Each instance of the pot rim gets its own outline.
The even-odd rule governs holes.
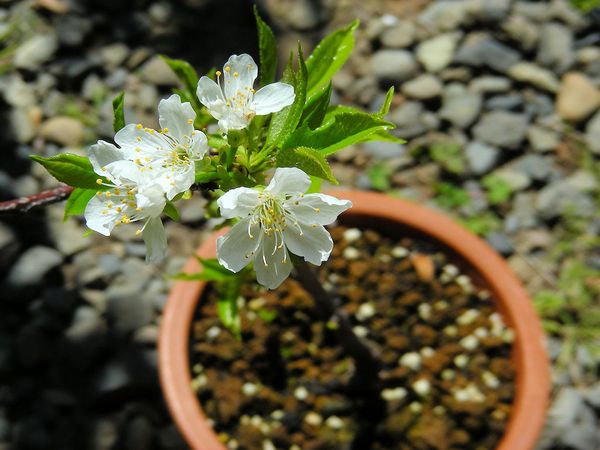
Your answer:
[[[515,331],[515,340],[513,344],[514,359],[517,369],[516,390],[509,420],[504,434],[496,450],[528,450],[534,448],[543,425],[550,392],[550,380],[549,365],[541,323],[524,288],[503,259],[484,241],[442,214],[412,202],[387,196],[379,193],[349,190],[334,190],[326,193],[353,201],[353,207],[344,214],[348,216],[362,216],[394,222],[431,237],[449,248],[475,269],[491,289],[505,319]],[[199,281],[178,281],[174,285],[168,298],[161,321],[158,348],[160,382],[172,417],[190,447],[197,450],[226,450],[210,426],[191,387],[192,380],[189,367],[189,339],[192,321],[197,302],[206,283]],[[200,257],[211,258],[216,254],[216,238],[227,231],[221,229],[202,244],[197,253]],[[196,258],[190,258],[183,271],[192,273],[201,270]]]

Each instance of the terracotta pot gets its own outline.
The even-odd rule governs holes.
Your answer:
[[[342,224],[366,228],[370,227],[390,236],[420,236],[434,241],[447,251],[454,263],[471,276],[474,282],[490,290],[505,320],[516,332],[513,354],[517,372],[515,397],[510,418],[504,435],[497,450],[529,450],[534,447],[543,424],[550,390],[549,368],[541,325],[530,300],[520,283],[500,256],[483,241],[443,215],[413,203],[374,193],[355,191],[336,191],[331,194],[353,201],[353,207],[339,218]],[[225,450],[208,424],[196,396],[192,390],[189,357],[190,329],[194,313],[205,283],[181,281],[175,284],[168,299],[161,323],[159,343],[159,366],[162,388],[171,414],[188,444],[195,450]],[[198,255],[205,258],[214,257],[216,250],[216,233],[199,248]],[[197,272],[200,267],[194,258],[185,265],[185,272]]]

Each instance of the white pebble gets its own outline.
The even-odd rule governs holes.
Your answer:
[[[446,381],[449,381],[455,378],[455,371],[451,369],[444,369],[441,374],[441,378]]]
[[[352,247],[348,247],[344,250],[343,255],[347,260],[354,260],[359,258],[360,257],[360,253],[356,248]]]
[[[311,412],[307,413],[304,419],[307,424],[315,426],[318,426],[322,424],[322,418],[318,413],[314,412]]]
[[[440,300],[433,305],[436,310],[441,311],[447,309],[449,306],[448,302],[444,301],[445,300]]]
[[[399,360],[399,366],[407,367],[413,370],[417,370],[420,369],[422,359],[418,352],[408,352],[403,354]]]
[[[491,296],[490,292],[486,290],[480,290],[477,295],[479,299],[484,300],[488,300]]]
[[[478,338],[480,339],[489,336],[489,332],[486,328],[482,327],[478,327],[478,328],[474,330],[473,334]]]
[[[212,340],[216,338],[221,333],[221,329],[217,326],[211,326],[206,332],[206,338],[207,336],[208,340]]]
[[[284,413],[283,411],[278,409],[271,412],[270,417],[275,420],[279,421],[279,420],[283,419],[284,415]]]
[[[250,417],[247,415],[245,414],[240,417],[240,422],[241,424],[246,426],[250,424]]]
[[[460,345],[464,348],[469,351],[475,350],[479,345],[479,342],[477,338],[473,335],[468,335],[466,336],[460,340]]]
[[[510,329],[505,329],[502,334],[502,338],[505,343],[511,343],[514,341],[515,335],[514,330]]]
[[[467,325],[472,323],[478,318],[480,314],[478,310],[474,309],[468,309],[457,318],[456,321],[459,325]]]
[[[428,358],[434,355],[435,354],[435,350],[433,348],[429,347],[424,347],[420,350],[420,353],[424,358]]]
[[[409,255],[409,250],[403,247],[399,246],[395,247],[391,250],[391,255],[396,258],[403,258]]]
[[[350,228],[345,231],[343,235],[344,239],[349,243],[356,241],[362,236],[362,232],[359,229],[355,228]]]
[[[242,393],[247,396],[251,396],[255,395],[258,391],[258,387],[254,383],[246,382],[242,387]]]
[[[433,410],[434,414],[442,416],[443,415],[446,413],[446,409],[445,407],[441,405],[438,405],[433,408]]]
[[[204,368],[202,364],[198,363],[192,367],[192,371],[194,374],[198,374],[202,372],[203,372]]]
[[[428,320],[431,316],[431,305],[427,303],[423,303],[419,305],[418,310],[419,317],[424,320]]]
[[[270,440],[264,440],[262,443],[262,450],[276,450],[276,448],[272,441]]]
[[[227,448],[230,450],[236,450],[239,448],[239,444],[237,440],[233,439],[232,439],[227,442]]]
[[[422,411],[422,404],[418,402],[413,402],[409,405],[409,409],[414,413],[418,413]]]
[[[293,394],[295,398],[301,401],[306,400],[308,397],[309,393],[307,389],[303,386],[300,386],[295,389]]]
[[[458,333],[458,329],[457,327],[453,325],[448,325],[450,326],[446,326],[443,330],[443,333],[450,337],[453,337],[457,335]]]
[[[455,277],[459,274],[459,270],[455,265],[451,264],[446,264],[448,265],[443,266],[442,271],[450,277]]]
[[[469,361],[468,355],[460,354],[454,358],[454,363],[457,367],[462,368],[466,367]]]
[[[430,393],[431,389],[431,383],[426,379],[419,379],[418,381],[414,382],[412,386],[414,391],[420,396],[425,397]]]
[[[258,298],[251,299],[248,303],[248,308],[252,310],[260,310],[266,303],[266,299],[262,297],[256,297]]]
[[[485,395],[473,384],[471,383],[462,389],[457,389],[453,394],[454,398],[458,401],[465,402],[463,401],[481,402],[485,402]]]
[[[259,429],[263,422],[262,416],[261,418],[259,415],[253,415],[250,419],[250,424],[255,427]]]
[[[382,262],[387,263],[391,262],[392,258],[390,255],[384,253],[377,256],[378,259]]]
[[[359,306],[358,310],[355,315],[356,319],[361,322],[367,320],[375,315],[376,311],[375,307],[374,306],[371,302],[366,302],[368,303],[363,303]]]
[[[199,374],[199,375],[192,379],[191,386],[192,390],[196,392],[196,391],[200,390],[200,388],[204,386],[208,383],[208,379],[206,375],[204,374]]]
[[[333,415],[328,418],[325,422],[326,426],[335,430],[339,430],[339,429],[343,428],[344,424],[343,420],[337,416]]]
[[[365,337],[367,336],[369,332],[367,328],[359,325],[360,326],[357,326],[353,327],[353,333],[359,337]]]
[[[470,278],[467,276],[463,274],[464,275],[461,275],[456,278],[456,282],[459,286],[463,288],[464,291],[468,293],[473,291],[474,290],[473,285]]]
[[[498,420],[502,420],[506,419],[506,414],[504,411],[496,409],[497,410],[492,411],[491,416],[493,419]]]
[[[271,427],[268,423],[264,422],[260,425],[260,427],[259,428],[262,434],[265,435],[269,435],[271,432]]]
[[[396,387],[398,388],[391,388],[383,389],[381,392],[381,396],[384,400],[389,401],[400,400],[406,397],[407,393],[407,390],[401,387]]]
[[[488,371],[486,371],[482,373],[482,379],[484,383],[488,388],[492,389],[496,389],[500,386],[500,382],[496,376],[492,373]]]
[[[289,450],[303,450],[298,445],[294,444],[290,446]]]

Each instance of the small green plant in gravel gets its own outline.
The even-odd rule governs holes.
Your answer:
[[[451,210],[470,204],[470,198],[468,193],[465,189],[448,182],[438,182],[434,187],[436,195],[434,199],[437,204],[446,209]]]
[[[486,195],[488,200],[491,205],[496,205],[504,203],[508,201],[513,193],[512,187],[502,178],[492,174],[483,178],[481,182],[482,186],[486,188]]]
[[[441,141],[430,144],[429,153],[432,160],[438,162],[444,169],[453,174],[459,175],[464,173],[466,169],[466,162],[461,145],[453,141]]]

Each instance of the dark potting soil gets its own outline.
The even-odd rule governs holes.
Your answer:
[[[330,229],[335,245],[331,257],[318,271],[326,290],[339,299],[352,321],[354,333],[365,338],[383,363],[375,394],[367,398],[351,381],[355,365],[335,342],[332,325],[321,322],[313,299],[291,278],[275,291],[268,291],[251,284],[242,288],[242,339],[238,340],[221,325],[216,313],[217,294],[209,288],[199,305],[190,341],[193,387],[217,434],[227,448],[244,450],[320,450],[324,449],[381,450],[493,450],[499,442],[509,415],[514,392],[514,369],[510,359],[513,331],[505,326],[495,309],[488,292],[478,287],[430,243],[410,238],[394,241],[375,232],[337,226]]]

